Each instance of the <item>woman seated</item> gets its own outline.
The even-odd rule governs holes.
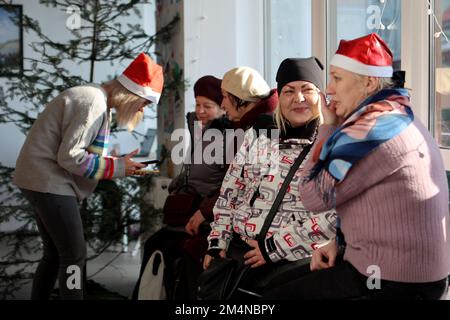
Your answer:
[[[237,150],[240,146],[239,143],[243,141],[244,130],[259,126],[268,119],[273,119],[273,114],[278,102],[278,96],[276,90],[272,90],[260,74],[255,70],[249,67],[236,67],[225,73],[221,85],[223,97],[222,105],[226,113],[227,118],[232,122],[233,130],[226,130],[233,135],[225,134],[222,147],[224,151],[223,158],[226,170],[229,163],[233,160]],[[178,263],[177,288],[173,298],[179,300],[196,300],[198,275],[202,272],[203,257],[205,256],[208,245],[206,237],[211,230],[209,224],[214,220],[213,209],[220,193],[220,186],[201,202],[200,211],[203,216],[194,215],[185,227],[188,233],[194,232],[200,222],[205,232],[200,237],[188,238],[184,244],[185,252]],[[237,143],[234,142],[237,137]]]
[[[212,210],[219,195],[220,186],[228,167],[227,158],[234,159],[235,145],[222,142],[224,154],[222,161],[205,162],[202,156],[201,162],[193,161],[192,154],[196,152],[193,148],[188,154],[189,161],[185,163],[182,173],[173,180],[169,187],[170,193],[177,193],[195,189],[201,196],[195,207],[193,215],[182,229],[169,224],[147,240],[144,250],[143,262],[141,267],[140,278],[151,255],[156,249],[163,252],[167,267],[165,272],[167,299],[194,300],[196,296],[197,286],[197,278],[201,271],[208,244],[206,238],[210,230],[209,224],[213,221],[213,214]],[[202,139],[209,129],[219,129],[223,134],[226,129],[237,132],[254,126],[262,116],[272,116],[278,102],[277,90],[270,90],[269,86],[257,71],[248,67],[238,67],[227,72],[222,81],[209,76],[199,79],[193,88],[197,103],[195,114],[188,114],[188,125],[191,135],[191,146],[199,148],[202,155],[209,145],[208,139]],[[196,136],[194,123],[196,119],[201,120],[202,134]],[[133,297],[138,298],[140,282],[139,278],[134,291]],[[219,116],[224,112],[219,108],[221,103],[226,112],[226,117]]]
[[[302,174],[299,190],[306,208],[315,212],[336,208],[346,245],[343,261],[336,263],[338,247],[335,241],[315,251],[310,268],[318,271],[279,286],[267,289],[266,299],[355,299],[363,297],[377,299],[439,299],[445,295],[448,286],[447,277],[450,271],[448,189],[445,171],[439,148],[430,133],[413,114],[407,89],[392,88],[392,52],[376,33],[350,41],[342,41],[331,63],[330,76],[327,92],[331,97],[331,104],[322,108],[324,123],[319,129],[318,142]]]
[[[267,233],[266,238],[259,242],[256,240],[281,186],[292,165],[305,148],[309,148],[314,143],[320,123],[320,90],[323,86],[322,81],[322,64],[314,57],[305,59],[287,59],[281,63],[277,76],[279,99],[279,105],[276,111],[276,121],[267,122],[265,127],[260,126],[246,132],[244,142],[229,169],[222,184],[220,196],[214,208],[214,221],[211,225],[212,230],[208,237],[209,249],[204,261],[204,268],[207,269],[212,259],[227,256],[240,260],[251,267],[253,271],[247,274],[243,284],[250,291],[255,289],[247,286],[251,283],[258,283],[264,275],[283,265],[282,261],[295,261],[310,257],[315,248],[335,237],[335,223],[336,217],[334,211],[330,211],[314,214],[305,209],[303,205],[303,195],[298,192],[299,177],[303,169],[303,165],[296,173],[280,205]]]
[[[231,123],[225,118],[221,105],[223,97],[221,91],[221,80],[211,76],[205,76],[197,80],[194,86],[194,92],[196,103],[195,112],[186,114],[187,122],[191,138],[190,152],[181,172],[169,185],[169,193],[174,194],[186,194],[196,193],[195,202],[191,209],[193,213],[191,219],[185,222],[187,226],[179,225],[167,225],[149,238],[146,242],[144,248],[144,253],[139,277],[133,293],[133,298],[137,300],[142,276],[151,255],[157,250],[162,251],[166,265],[166,275],[165,273],[167,297],[172,298],[174,294],[176,276],[175,271],[178,259],[186,254],[198,257],[197,264],[193,266],[195,275],[195,269],[199,274],[202,265],[200,260],[205,254],[207,247],[206,236],[209,231],[209,223],[203,223],[213,213],[208,210],[210,201],[209,196],[215,193],[219,189],[227,168],[223,163],[216,163],[208,164],[203,161],[196,163],[192,158],[192,154],[196,152],[195,148],[199,148],[201,155],[210,143],[201,138],[210,129],[215,129],[221,132],[231,127]],[[207,229],[202,228],[202,223]]]

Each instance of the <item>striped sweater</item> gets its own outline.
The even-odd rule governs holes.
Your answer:
[[[16,168],[13,181],[18,187],[39,192],[71,196],[75,196],[80,200],[89,195],[95,188],[99,179],[109,179],[125,176],[125,167],[124,160],[107,156],[110,127],[110,114],[106,102],[107,96],[101,86],[91,84],[68,89],[52,100],[38,117],[30,131],[22,148],[16,164]]]
[[[102,128],[93,142],[87,149],[87,158],[80,168],[79,174],[87,178],[92,179],[100,180],[101,179],[112,179],[114,175],[114,158],[110,157],[107,157],[108,144],[109,136],[109,120],[105,122],[106,126],[102,127]]]

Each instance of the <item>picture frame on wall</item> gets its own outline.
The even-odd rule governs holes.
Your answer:
[[[23,50],[22,9],[22,5],[0,5],[0,77],[8,77],[21,76],[23,72]]]

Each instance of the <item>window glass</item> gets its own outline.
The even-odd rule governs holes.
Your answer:
[[[435,56],[436,76],[435,89],[436,87],[434,118],[434,123],[435,137],[442,148],[450,148],[450,44],[444,35],[441,35],[435,38],[432,34],[430,39],[435,39]],[[442,0],[438,1],[435,1],[435,10],[436,17],[443,30],[447,36],[450,34],[450,0]],[[437,26],[435,32],[439,32],[440,30]]]
[[[293,0],[267,0],[265,3],[265,20],[266,31],[265,47],[266,81],[274,88],[276,84],[276,73],[280,64],[285,58],[298,57],[310,57],[312,54],[311,29],[311,0],[291,1]]]
[[[394,70],[401,69],[401,10],[402,0],[330,0],[328,3],[329,7],[328,14],[328,59],[332,57],[337,49],[339,42],[343,39],[347,40],[357,38],[374,32],[379,34],[387,43],[393,52],[394,58]]]

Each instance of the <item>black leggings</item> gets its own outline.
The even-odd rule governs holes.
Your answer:
[[[86,245],[83,232],[83,228],[78,206],[77,198],[70,196],[64,196],[46,193],[42,193],[21,189],[26,198],[31,204],[34,210],[37,224],[43,243],[43,256],[37,268],[33,281],[31,297],[32,300],[46,300],[48,299],[58,276],[61,299],[74,300],[79,300],[83,299],[83,275],[86,256]]]
[[[448,286],[447,278],[436,282],[424,283],[404,283],[381,280],[381,289],[368,290],[367,281],[367,277],[361,274],[348,262],[344,261],[331,268],[311,273],[305,276],[298,276],[291,274],[291,282],[275,283],[265,289],[263,300],[336,300],[369,299],[392,300],[438,300],[443,298],[447,294]]]

